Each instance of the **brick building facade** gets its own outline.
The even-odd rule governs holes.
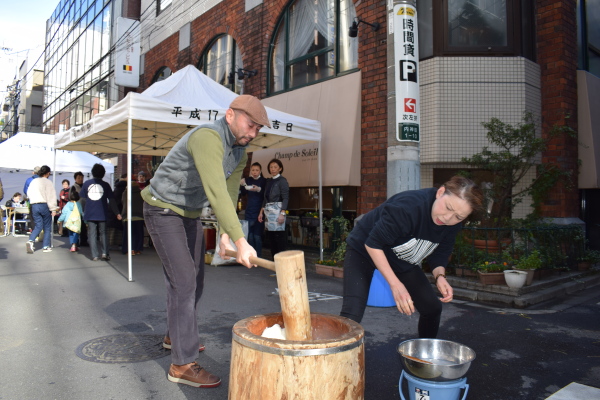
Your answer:
[[[507,54],[500,50],[491,57],[487,54],[456,53],[448,54],[440,50],[439,39],[434,38],[434,55],[422,60],[421,86],[424,117],[423,133],[431,132],[430,139],[421,141],[421,186],[426,187],[435,184],[436,171],[461,168],[460,158],[472,154],[486,144],[474,136],[481,133],[480,123],[499,114],[512,123],[518,123],[524,110],[531,110],[541,116],[543,134],[555,124],[566,124],[577,130],[577,49],[573,45],[577,40],[577,25],[574,0],[557,3],[545,0],[537,0],[532,5],[531,25],[536,26],[532,44],[522,43]],[[187,21],[175,21],[171,34],[142,49],[143,71],[140,92],[152,84],[158,71],[165,67],[174,72],[189,64],[198,65],[201,56],[216,36],[227,33],[235,39],[245,65],[257,70],[257,77],[245,81],[244,92],[263,98],[269,97],[268,84],[268,70],[273,36],[282,15],[289,2],[280,0],[276,1],[255,2],[234,0],[218,2],[190,22],[190,46],[180,50],[180,27]],[[360,185],[357,189],[357,215],[368,212],[389,197],[386,185],[388,164],[386,151],[390,144],[388,130],[389,121],[388,95],[394,86],[388,80],[387,61],[389,48],[387,31],[388,17],[387,3],[368,0],[355,3],[356,15],[365,21],[379,22],[383,28],[375,32],[370,29],[360,29],[358,36],[358,68],[361,80],[360,101]],[[552,191],[541,210],[545,216],[556,218],[575,218],[579,216],[579,193],[576,187],[560,187]],[[577,139],[563,136],[556,139],[541,160],[545,163],[556,163],[567,169],[576,170],[578,161]],[[491,81],[503,73],[520,82],[492,81],[489,97],[501,99],[497,103],[486,105],[473,100],[477,92],[489,90],[482,85],[472,93],[467,88],[478,82],[468,74],[452,73],[458,63],[465,63]],[[473,119],[457,121],[458,125],[453,132],[453,116],[447,117],[444,112],[454,106],[449,99],[472,104]],[[514,21],[516,44],[524,34],[515,25],[528,23],[524,13]],[[518,109],[509,107],[514,101],[509,94],[523,91],[523,99]],[[447,136],[460,137],[454,150],[445,141]],[[437,118],[450,122],[446,126],[427,123]],[[141,11],[153,6],[150,0],[141,1]],[[513,9],[526,8],[521,1],[512,1]],[[435,9],[440,4],[433,0],[433,19],[440,17]],[[140,160],[137,166],[144,170],[149,160]],[[137,1],[124,1],[124,9],[135,10],[129,3]],[[444,86],[445,82],[454,80],[454,86]],[[528,47],[533,49],[531,54],[525,54]],[[528,213],[525,208],[518,217]],[[427,88],[437,88],[430,94]],[[470,145],[460,146],[461,140]],[[464,115],[470,111],[458,110]],[[506,68],[507,62],[515,66]]]

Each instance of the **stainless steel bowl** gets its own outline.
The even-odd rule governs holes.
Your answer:
[[[439,382],[454,380],[462,378],[467,372],[471,363],[475,358],[475,352],[470,348],[464,345],[451,341],[436,339],[414,339],[402,342],[398,346],[398,351],[402,357],[402,362],[406,371],[412,375],[418,378]],[[432,364],[422,362],[411,359],[405,356],[415,357],[422,360],[431,362]]]

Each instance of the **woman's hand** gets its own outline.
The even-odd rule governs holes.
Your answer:
[[[285,221],[285,216],[283,214],[279,214],[277,219],[277,223],[279,224],[283,224]]]
[[[441,301],[447,303],[452,301],[453,299],[453,290],[449,283],[447,281],[445,277],[441,276],[436,280],[436,285],[438,289],[442,295]]]
[[[264,208],[261,208],[259,215],[257,219],[258,219],[258,222],[262,223],[263,221],[263,212]]]
[[[442,295],[441,301],[447,303],[453,300],[453,290],[447,280],[445,276],[445,267],[436,267],[432,272],[432,274],[436,280],[435,283],[439,291]]]
[[[412,299],[405,286],[398,278],[392,270],[390,265],[382,249],[375,249],[365,245],[366,249],[378,270],[388,283],[391,289],[397,307],[400,312],[409,316],[413,314],[415,310]]]
[[[398,310],[402,313],[409,316],[415,312],[414,305],[412,299],[405,286],[399,281],[393,288],[391,286],[392,293],[397,306]]]

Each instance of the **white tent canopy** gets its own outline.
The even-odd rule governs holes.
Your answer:
[[[128,120],[132,119],[132,153],[140,155],[166,155],[172,146],[192,127],[212,122],[225,115],[230,103],[238,95],[209,78],[193,66],[189,65],[166,79],[155,83],[142,93],[130,92],[125,98],[109,109],[96,115],[86,124],[55,135],[56,148],[115,153],[127,153]],[[303,118],[267,107],[267,113],[273,128],[263,127],[260,136],[253,140],[247,151],[251,152],[262,148],[287,147],[321,140],[321,125],[319,121]]]
[[[5,199],[17,192],[22,192],[25,180],[30,177],[35,166],[47,165],[52,169],[56,187],[59,191],[63,179],[67,179],[73,184],[73,173],[80,171],[89,177],[93,165],[97,163],[102,164],[106,170],[106,180],[112,184],[114,171],[114,165],[86,152],[76,151],[56,150],[56,162],[54,152],[54,135],[25,132],[20,132],[0,144],[0,174],[5,192]]]
[[[55,135],[56,147],[65,149],[128,154],[128,176],[131,176],[131,154],[165,156],[178,140],[193,127],[209,123],[224,116],[230,104],[238,95],[209,78],[193,66],[189,65],[162,81],[155,83],[142,93],[130,93],[122,100],[109,109],[96,115],[86,124]],[[273,128],[263,127],[258,137],[253,140],[248,148],[249,152],[266,148],[280,148],[321,141],[321,125],[319,121],[307,119],[266,107],[268,117]],[[131,256],[129,251],[129,280],[132,280]]]

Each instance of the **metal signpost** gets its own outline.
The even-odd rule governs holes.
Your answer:
[[[388,109],[390,113],[390,121],[396,122],[389,125],[388,154],[388,198],[400,191],[420,189],[420,113],[418,32],[416,2],[412,0],[399,0],[388,3],[388,41],[392,40],[393,44],[388,44],[388,49],[393,51],[393,58],[388,58],[388,68],[393,62],[393,70],[394,92],[388,98]]]

